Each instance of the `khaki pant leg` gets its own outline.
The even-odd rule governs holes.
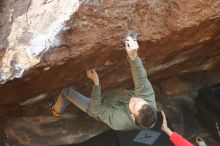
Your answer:
[[[68,92],[68,88],[66,88],[62,90],[58,96],[56,101],[53,107],[54,112],[58,114],[59,114],[63,113],[69,102],[67,99],[65,94],[69,93]]]

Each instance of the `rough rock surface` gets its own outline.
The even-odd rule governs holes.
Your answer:
[[[76,108],[69,108],[66,113],[65,113],[60,117],[52,117],[47,107],[42,101],[40,104],[31,104],[33,105],[23,107],[16,111],[21,111],[19,112],[13,113],[5,117],[1,122],[1,127],[4,126],[4,132],[5,138],[0,138],[3,143],[8,146],[14,145],[19,146],[48,146],[66,144],[80,143],[105,131],[109,128],[104,124],[95,120]],[[3,144],[0,146],[4,146]]]
[[[132,0],[122,1],[92,0],[88,1],[56,0],[52,1],[46,0],[25,0],[21,1],[9,0],[1,1],[0,12],[0,78],[1,83],[0,88],[1,97],[0,108],[0,116],[2,116],[22,103],[42,93],[51,93],[72,83],[80,91],[88,95],[91,88],[89,82],[86,78],[85,71],[91,68],[95,68],[99,72],[103,91],[115,87],[132,87],[129,65],[127,61],[123,43],[124,37],[129,31],[133,31],[137,33],[140,46],[139,53],[147,70],[151,80],[157,82],[170,77],[184,75],[192,75],[192,78],[197,78],[192,74],[203,72],[217,70],[220,64],[220,0],[202,0],[198,1],[182,0]],[[162,88],[163,84],[154,87],[159,90],[162,89],[166,95],[173,95],[169,90],[170,86]],[[186,84],[184,92],[189,89]]]
[[[40,1],[36,0],[14,1],[11,0],[4,2],[4,6],[2,11],[4,20],[6,19],[6,24],[3,20],[2,32],[9,30],[8,34],[3,35],[1,39],[1,49],[5,48],[4,54],[1,60],[1,71],[0,69],[1,76],[0,81],[3,83],[10,79],[22,77],[24,71],[27,70],[35,65],[40,62],[41,57],[43,53],[51,47],[55,47],[60,43],[57,37],[58,33],[65,28],[65,21],[69,20],[70,18],[78,8],[80,2],[76,1],[67,0],[59,1],[58,0],[52,1],[42,0]]]
[[[65,86],[72,83],[80,89],[88,91],[85,73],[87,69],[95,67],[100,75],[101,81],[103,88],[109,88],[119,86],[131,78],[124,48],[123,41],[125,35],[131,30],[137,32],[140,45],[140,54],[151,78],[158,80],[164,78],[187,73],[209,70],[217,68],[220,62],[219,54],[220,36],[220,1],[216,0],[204,1],[165,1],[161,0],[103,1],[80,2],[76,1],[40,1],[18,1],[8,0],[3,3],[3,7],[1,13],[3,17],[0,31],[4,32],[0,39],[1,49],[1,81],[7,83],[0,85],[0,91],[2,94],[1,111],[8,107],[7,105],[15,105],[41,93],[46,93]],[[53,27],[49,26],[57,21],[57,25]],[[28,18],[33,19],[31,21],[23,21]],[[53,41],[58,42],[59,47],[53,43]],[[20,78],[12,81],[8,80],[19,77]],[[40,35],[46,35],[41,38],[37,39]],[[62,21],[58,18],[62,16]],[[40,43],[44,42],[45,46]],[[29,52],[33,49],[32,53]]]

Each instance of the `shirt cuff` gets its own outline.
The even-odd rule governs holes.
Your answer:
[[[92,93],[94,97],[101,97],[101,86],[99,85],[93,85],[93,88]]]
[[[141,60],[139,56],[137,56],[135,60],[131,60],[128,56],[127,58],[129,62],[131,65],[132,66],[136,65],[140,65],[141,64]]]
[[[178,136],[180,135],[175,132],[174,131],[170,137],[171,142],[172,141],[177,139],[177,137],[180,137]]]

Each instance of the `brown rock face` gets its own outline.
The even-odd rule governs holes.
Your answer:
[[[193,87],[190,86],[190,83],[184,82],[178,78],[173,78],[166,80],[163,82],[162,82],[161,86],[164,93],[169,96],[169,95],[182,94],[188,92],[186,91],[190,91],[188,90]]]
[[[209,70],[217,68],[219,64],[220,21],[219,10],[220,3],[218,0],[214,1],[159,1],[147,1],[99,1],[81,3],[71,20],[65,21],[67,30],[63,28],[59,36],[59,47],[51,48],[47,48],[47,51],[37,52],[43,54],[37,57],[34,56],[27,56],[29,65],[23,66],[25,56],[17,50],[15,46],[10,46],[13,42],[4,43],[7,40],[15,40],[9,36],[16,34],[8,25],[2,23],[1,32],[6,31],[11,33],[4,33],[2,40],[2,71],[1,77],[7,82],[1,85],[0,90],[2,94],[1,111],[6,111],[2,108],[6,108],[17,104],[41,93],[50,92],[72,83],[80,89],[87,91],[87,85],[88,81],[85,76],[85,70],[95,67],[100,75],[102,85],[104,89],[119,86],[127,81],[131,78],[124,48],[123,40],[128,31],[135,31],[138,35],[140,47],[139,53],[145,65],[151,78],[157,80],[182,74],[187,73]],[[7,8],[14,9],[13,19],[9,21],[9,26],[20,26],[31,29],[37,28],[17,23],[25,13],[35,14],[35,1],[28,1],[24,3],[22,11],[16,7],[22,4],[10,5],[13,1],[9,1],[4,3],[2,14],[5,20],[9,19]],[[23,47],[27,51],[30,47],[29,43],[22,42],[22,37],[17,46]],[[46,7],[62,8],[62,4],[55,4],[51,5],[46,1],[42,5]],[[30,39],[25,41],[35,40],[35,35],[30,35]],[[40,21],[47,27],[48,21]],[[37,23],[39,20],[33,18],[33,22]],[[34,33],[38,33],[38,31],[30,30]],[[14,78],[18,78],[11,81],[7,81]],[[36,41],[37,44],[42,41]],[[36,50],[33,50],[33,55]],[[15,57],[10,58],[11,55]]]
[[[148,72],[151,81],[159,82],[165,79],[185,75],[195,78],[194,73],[216,71],[220,64],[220,0],[202,0],[198,1],[186,0],[167,1],[159,0],[136,0],[118,1],[114,0],[108,1],[76,1],[66,0],[65,2],[41,0],[29,0],[21,1],[7,0],[1,4],[0,15],[0,61],[0,84],[1,99],[0,106],[0,116],[4,115],[22,102],[23,102],[42,93],[51,93],[72,83],[80,91],[89,96],[90,84],[85,75],[87,69],[95,68],[99,74],[103,91],[115,87],[124,87],[128,88],[132,87],[132,81],[123,41],[125,36],[129,31],[133,31],[137,33],[140,47],[139,54]],[[179,84],[181,89],[176,92],[169,92],[170,88],[175,88],[175,81],[169,79],[165,87],[156,87],[167,95],[182,93],[193,87],[191,86]],[[219,78],[211,81],[216,82]]]

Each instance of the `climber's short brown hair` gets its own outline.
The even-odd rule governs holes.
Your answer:
[[[143,128],[151,128],[149,127],[153,128],[152,127],[157,121],[157,112],[156,110],[152,105],[148,104],[144,104],[139,111],[139,112],[138,116],[135,116],[135,123],[139,126]]]

